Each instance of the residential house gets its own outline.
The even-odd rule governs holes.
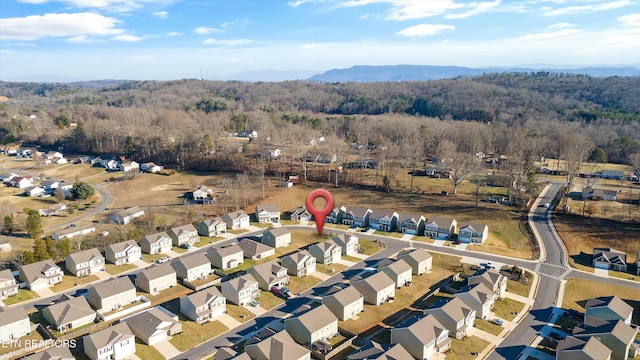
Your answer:
[[[61,333],[73,330],[85,325],[93,323],[96,318],[96,312],[92,309],[87,300],[84,296],[72,297],[64,295],[62,300],[41,310],[43,318],[48,321],[52,328]]]
[[[438,217],[431,217],[426,221],[425,226],[424,235],[436,239],[449,239],[456,233],[457,227],[457,222],[455,219]]]
[[[265,147],[267,148],[263,148],[261,154],[263,158],[272,159],[276,159],[282,154],[282,150],[280,148],[274,147]]]
[[[87,293],[89,302],[94,309],[106,312],[113,311],[136,301],[137,299],[135,286],[128,277],[124,276],[119,278],[113,277],[105,281],[101,282],[89,287]]]
[[[213,192],[213,190],[205,185],[201,185],[195,190],[191,191],[191,196],[194,201],[198,201],[203,202],[206,200],[211,199],[210,197]]]
[[[30,186],[25,189],[24,194],[29,197],[35,197],[43,195],[45,193],[45,189],[41,187],[31,186]]]
[[[248,138],[250,139],[258,137],[258,135],[257,131],[253,130],[242,130],[236,134],[236,137],[244,138]]]
[[[224,270],[227,270],[238,266],[244,262],[244,257],[242,248],[237,245],[233,245],[224,247],[220,248],[212,248],[207,251],[206,256],[214,267]]]
[[[187,224],[182,226],[173,228],[167,231],[167,233],[172,240],[173,245],[180,246],[185,244],[192,245],[196,243],[200,242],[200,238],[198,234],[198,230],[191,224]]]
[[[238,353],[230,347],[219,347],[213,357],[213,360],[252,360],[250,356],[246,352]]]
[[[190,282],[208,277],[211,273],[211,263],[204,253],[198,253],[181,257],[171,263],[171,265],[174,269],[178,278],[184,281]]]
[[[287,269],[281,266],[275,261],[271,260],[254,266],[248,269],[248,273],[252,275],[254,279],[258,282],[258,287],[263,290],[268,291],[273,287],[282,287],[289,283],[289,276],[287,273]]]
[[[384,209],[372,209],[369,218],[369,228],[385,232],[396,231],[398,223],[398,218],[399,216],[397,212]]]
[[[399,259],[387,265],[381,266],[379,270],[387,274],[395,283],[396,288],[400,288],[403,286],[407,286],[411,283],[412,275],[412,268],[404,259]]]
[[[247,274],[221,283],[221,294],[230,302],[237,305],[243,306],[258,298],[260,295],[260,291],[258,287],[258,283],[251,274]]]
[[[0,270],[0,300],[6,299],[11,296],[14,296],[18,294],[18,284],[15,278],[12,273],[10,269]]]
[[[329,240],[322,242],[311,245],[308,250],[316,259],[318,263],[325,264],[332,264],[338,262],[341,258],[342,249],[332,240]]]
[[[226,312],[226,300],[215,286],[205,289],[180,298],[180,312],[192,320],[200,324],[213,320],[220,315]]]
[[[433,315],[428,315],[419,319],[412,319],[407,324],[391,329],[391,338],[390,342],[393,344],[401,344],[415,359],[428,359],[437,352],[442,353],[449,349],[452,341],[448,338],[449,332],[444,325],[439,322]]]
[[[240,211],[233,212],[222,215],[222,220],[226,223],[227,229],[235,230],[240,229],[245,229],[250,226],[250,222],[249,217],[244,211],[240,210]]]
[[[359,239],[355,236],[346,233],[342,233],[335,236],[330,239],[341,248],[341,254],[351,256],[357,254],[359,247]]]
[[[622,320],[616,320],[600,326],[583,328],[576,326],[573,331],[573,336],[581,340],[586,341],[589,337],[594,337],[611,350],[611,360],[626,360],[629,358],[634,359],[638,354],[638,346],[634,342],[638,333],[638,327],[629,325]]]
[[[275,254],[275,248],[269,246],[250,239],[244,238],[239,241],[238,246],[243,250],[244,258],[249,258],[253,260],[257,260],[271,256]]]
[[[285,256],[281,258],[281,262],[282,266],[286,268],[289,275],[300,277],[314,273],[316,270],[316,258],[307,251],[305,250],[301,250],[294,253]]]
[[[395,298],[395,281],[389,277],[385,272],[378,272],[364,279],[352,281],[351,286],[354,286],[363,296],[364,302],[376,306],[381,305],[385,302]]]
[[[405,261],[411,266],[413,275],[422,275],[422,274],[430,271],[432,267],[432,256],[427,250],[420,248],[417,249],[413,248],[408,249],[403,249],[398,253],[397,258]]]
[[[285,329],[292,337],[296,342],[302,345],[311,345],[320,342],[324,342],[338,335],[338,319],[329,309],[326,305],[320,305],[305,312],[297,316],[285,319]]]
[[[284,227],[279,227],[277,228],[271,227],[263,233],[261,242],[264,244],[274,248],[284,247],[291,244],[291,231]]]
[[[466,279],[469,285],[473,285],[482,283],[488,288],[492,290],[495,295],[499,298],[503,298],[505,293],[506,293],[507,287],[508,278],[497,271],[493,269],[483,269],[485,270],[480,270],[475,273]]]
[[[245,345],[245,353],[252,359],[287,360],[311,360],[310,350],[296,343],[288,332],[283,330],[276,333],[269,329],[269,337],[263,338],[249,339]]]
[[[129,223],[135,219],[141,217],[145,215],[145,210],[140,207],[136,206],[120,211],[116,212],[110,215],[109,219],[112,223],[117,224],[124,225]]]
[[[124,321],[139,340],[148,345],[152,345],[164,340],[168,340],[174,335],[182,332],[182,325],[178,320],[178,316],[160,306],[158,306],[148,310],[134,315],[125,319]]]
[[[120,171],[129,172],[139,171],[140,169],[139,163],[138,163],[134,161],[121,161],[117,166]]]
[[[198,235],[208,237],[213,237],[218,236],[227,232],[227,225],[222,219],[218,217],[214,217],[209,219],[203,220],[198,223]]]
[[[476,316],[476,311],[471,309],[459,298],[455,297],[447,301],[436,302],[433,306],[425,310],[424,311],[424,315],[433,315],[449,332],[449,334],[457,339],[461,339],[467,336],[468,330],[474,327],[474,324]]]
[[[624,172],[620,170],[601,170],[599,176],[604,179],[609,179],[622,180],[624,177]]]
[[[342,206],[335,206],[332,210],[332,211],[328,213],[325,219],[325,223],[339,224],[343,223],[342,222],[343,217],[345,210],[346,212],[346,207]]]
[[[177,277],[176,272],[172,266],[168,263],[162,264],[155,264],[145,269],[139,273],[136,278],[136,286],[142,290],[152,295],[156,295],[161,291],[177,285]]]
[[[105,270],[105,259],[97,248],[92,248],[87,250],[82,251],[68,255],[65,259],[66,270],[77,277],[82,277],[91,275]]]
[[[608,296],[606,297],[600,297],[591,299],[586,302],[585,306],[584,325],[593,327],[600,326],[611,321],[621,320],[626,324],[630,325],[633,315],[633,307],[616,296]]]
[[[60,212],[67,209],[67,208],[66,204],[62,203],[57,203],[48,208],[44,209],[39,209],[39,214],[42,216],[55,216],[60,215]]]
[[[96,231],[96,228],[93,226],[88,226],[84,227],[70,227],[61,231],[55,232],[51,235],[52,239],[58,241],[66,238],[69,239],[79,236],[83,236]]]
[[[494,292],[483,284],[476,284],[463,287],[459,292],[454,294],[454,297],[460,298],[467,306],[476,312],[476,318],[486,319],[494,305],[495,297]]]
[[[400,344],[380,344],[374,341],[369,341],[368,343],[346,357],[346,360],[375,360],[373,359],[388,360],[411,359],[414,357]]]
[[[372,211],[368,208],[354,207],[347,207],[344,211],[342,217],[342,224],[347,225],[351,227],[360,227],[365,228],[369,226],[370,215]]]
[[[480,224],[467,222],[463,222],[460,226],[458,233],[458,242],[468,244],[483,244],[486,240],[488,236],[488,226],[484,224]]]
[[[55,264],[52,259],[47,259],[35,263],[22,265],[19,270],[19,278],[21,282],[25,282],[28,289],[36,291],[40,289],[47,288],[54,284],[61,283],[63,278],[63,270]]]
[[[136,350],[135,336],[127,324],[123,322],[121,322],[83,337],[84,352],[91,360],[118,360],[125,359],[130,356],[135,354]]]
[[[573,336],[569,336],[557,343],[556,350],[556,360],[610,360],[612,352],[608,347],[603,344],[595,337],[588,337],[583,340],[577,338]]]
[[[152,162],[146,162],[148,163],[144,163],[140,164],[140,170],[143,171],[151,173],[157,173],[163,170],[165,166],[158,165]]]
[[[302,205],[297,207],[291,211],[290,219],[294,221],[311,221],[312,217],[311,213],[307,210],[306,206]]]
[[[588,199],[595,200],[616,201],[617,197],[617,191],[613,190],[598,189],[588,188],[586,191],[585,197]]]
[[[110,159],[105,158],[100,161],[100,166],[106,169],[107,170],[116,170],[120,169],[118,167],[119,163],[117,160],[109,158]]]
[[[113,264],[120,266],[120,265],[132,263],[142,259],[142,251],[140,246],[133,240],[129,240],[109,245],[105,251],[105,256],[106,260]]]
[[[73,355],[68,347],[54,347],[46,348],[46,350],[30,355],[26,357],[22,358],[22,360],[76,360],[75,356]]]
[[[406,213],[400,213],[398,216],[398,222],[397,231],[406,234],[420,235],[424,234],[425,224],[426,220],[424,216],[420,214]]]
[[[141,239],[139,243],[143,252],[151,255],[161,253],[165,253],[172,249],[172,240],[166,232],[159,232],[159,233],[148,235]]]
[[[33,181],[32,177],[24,175],[25,176],[18,176],[14,177],[10,180],[10,184],[14,187],[18,188],[23,189],[33,186]]]
[[[31,323],[24,307],[20,306],[21,307],[10,308],[0,307],[0,343],[19,339],[22,337],[31,333]]]
[[[600,269],[610,269],[618,271],[626,272],[627,268],[626,257],[626,253],[612,248],[594,248],[593,259],[592,261],[593,267]]]
[[[265,204],[256,206],[255,214],[256,218],[259,223],[280,223],[280,211],[278,205],[274,204]]]
[[[353,286],[348,286],[328,296],[323,297],[323,302],[329,309],[339,320],[344,321],[348,320],[359,314],[360,312],[364,311],[364,299],[362,294]]]

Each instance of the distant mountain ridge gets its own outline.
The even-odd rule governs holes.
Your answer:
[[[494,73],[517,73],[545,72],[567,74],[581,74],[595,77],[626,76],[640,76],[640,69],[631,66],[619,67],[592,67],[559,69],[547,68],[549,69],[519,68],[473,68],[454,66],[410,65],[399,65],[377,66],[358,65],[345,69],[334,69],[313,76],[308,80],[320,82],[375,82],[398,81],[417,81],[445,79],[458,77],[475,76]]]

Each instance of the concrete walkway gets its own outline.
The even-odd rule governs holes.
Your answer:
[[[479,329],[475,327],[470,327],[467,332],[468,336],[475,336],[489,342],[489,343],[496,344],[502,341],[502,338],[498,336]]]
[[[350,267],[356,264],[353,262],[342,259],[341,259],[336,262],[343,265],[344,265],[348,267]]]
[[[106,280],[112,278],[113,276],[105,271],[99,271],[95,273],[94,274],[101,280]]]
[[[40,298],[44,298],[49,297],[55,295],[55,294],[50,288],[46,287],[45,288],[34,290],[38,295]]]
[[[244,308],[253,313],[257,317],[267,312],[267,310],[266,310],[260,306],[256,306],[246,305],[248,306],[244,306]],[[259,298],[258,301],[259,303]]]
[[[242,323],[234,318],[227,314],[221,314],[215,319],[219,321],[229,329],[233,329],[241,325]]]
[[[154,344],[153,347],[157,349],[164,357],[168,359],[171,358],[178,356],[181,352],[172,345],[169,341],[170,340],[164,340]],[[176,336],[182,336],[180,335],[173,335]]]
[[[534,299],[511,293],[507,291],[507,292],[504,293],[504,297],[507,298],[515,300],[525,304],[526,305],[533,305],[534,301]]]
[[[139,268],[145,268],[150,264],[142,260],[138,260],[132,263],[132,264]]]
[[[175,258],[180,256],[183,255],[172,250],[167,250],[164,254],[169,257],[171,258]]]
[[[309,224],[309,220],[300,220],[299,225],[302,226],[308,226]]]
[[[323,273],[317,271],[309,275],[317,278],[323,281],[324,281],[330,278],[332,275],[323,274]]]

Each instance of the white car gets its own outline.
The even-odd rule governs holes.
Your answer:
[[[496,318],[490,320],[488,321],[496,325],[501,326],[504,324],[503,320]]]
[[[160,259],[155,260],[157,261],[154,261],[158,264],[160,264],[170,261],[170,258],[168,257],[164,257]]]

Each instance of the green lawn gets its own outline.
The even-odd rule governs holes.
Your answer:
[[[153,347],[142,343],[140,340],[136,339],[136,356],[142,359],[167,359],[160,352]]]
[[[239,235],[245,233],[249,231],[248,229],[228,229],[227,232],[232,234]]]
[[[32,331],[29,335],[25,335],[18,340],[20,345],[21,343],[24,347],[24,343],[28,340],[34,343],[39,342],[44,340],[38,331]],[[14,344],[8,341],[4,341],[0,347],[0,355],[8,353],[15,350],[17,350],[22,346],[13,346]]]
[[[182,254],[188,251],[187,249],[184,249],[177,246],[173,246],[172,251],[176,252],[177,253]]]
[[[502,332],[503,328],[502,326],[496,325],[484,319],[475,319],[475,323],[476,327],[477,328],[484,331],[494,335],[498,335]]]
[[[218,236],[214,237],[210,237],[200,236],[200,242],[194,244],[195,247],[202,247],[210,245],[218,241],[226,239],[224,237]]]
[[[92,275],[79,278],[72,275],[63,275],[63,279],[61,283],[51,286],[50,289],[55,293],[62,291],[67,290],[76,286],[83,285],[99,280],[99,279],[96,275]]]
[[[267,291],[261,291],[260,297],[258,301],[261,307],[268,310],[273,308],[283,303],[284,301],[282,298],[278,297],[272,293]]]
[[[132,270],[137,268],[137,266],[133,264],[124,264],[119,266],[112,264],[106,264],[105,267],[105,271],[110,274],[112,275],[116,275],[126,271]]]
[[[194,291],[181,285],[179,284],[162,291],[156,295],[152,295],[148,293],[144,292],[137,292],[137,295],[141,295],[149,299],[153,306],[169,301],[173,299],[182,297],[189,294]]]
[[[3,303],[7,306],[13,305],[24,301],[31,300],[37,298],[39,298],[39,296],[36,292],[29,290],[25,288],[26,289],[18,289],[18,294],[15,296],[13,296],[3,300]]]
[[[494,306],[494,310],[497,317],[511,321],[516,317],[517,313],[521,311],[524,307],[524,304],[513,299],[503,298],[503,299],[495,301]]]
[[[227,307],[227,314],[236,320],[243,323],[255,317],[255,315],[251,312],[245,308],[240,306],[229,303],[225,306]]]
[[[160,253],[155,254],[151,255],[152,254],[147,254],[143,253],[142,256],[142,260],[148,263],[153,263],[154,261],[168,256],[168,255]]]
[[[316,266],[316,272],[318,272],[329,275],[332,275],[342,271],[347,268],[345,265],[341,264],[331,264],[329,265],[317,263]]]
[[[219,321],[211,321],[203,324],[199,324],[194,321],[187,320],[185,321],[180,321],[182,324],[182,333],[174,335],[170,341],[178,350],[185,351],[194,347],[201,343],[221,334],[229,329]]]
[[[380,251],[381,249],[379,243],[376,243],[372,241],[361,239],[359,241],[359,245],[361,246],[364,255],[368,255],[369,256],[374,254]]]
[[[446,354],[446,359],[465,360],[471,360],[477,358],[471,353],[479,353],[483,351],[490,343],[475,336],[469,336],[462,339],[463,340],[451,339],[451,348]]]
[[[402,237],[404,234],[396,232],[388,232],[380,231],[376,230],[375,232],[374,230],[374,234],[384,236],[398,238],[402,238]]]

